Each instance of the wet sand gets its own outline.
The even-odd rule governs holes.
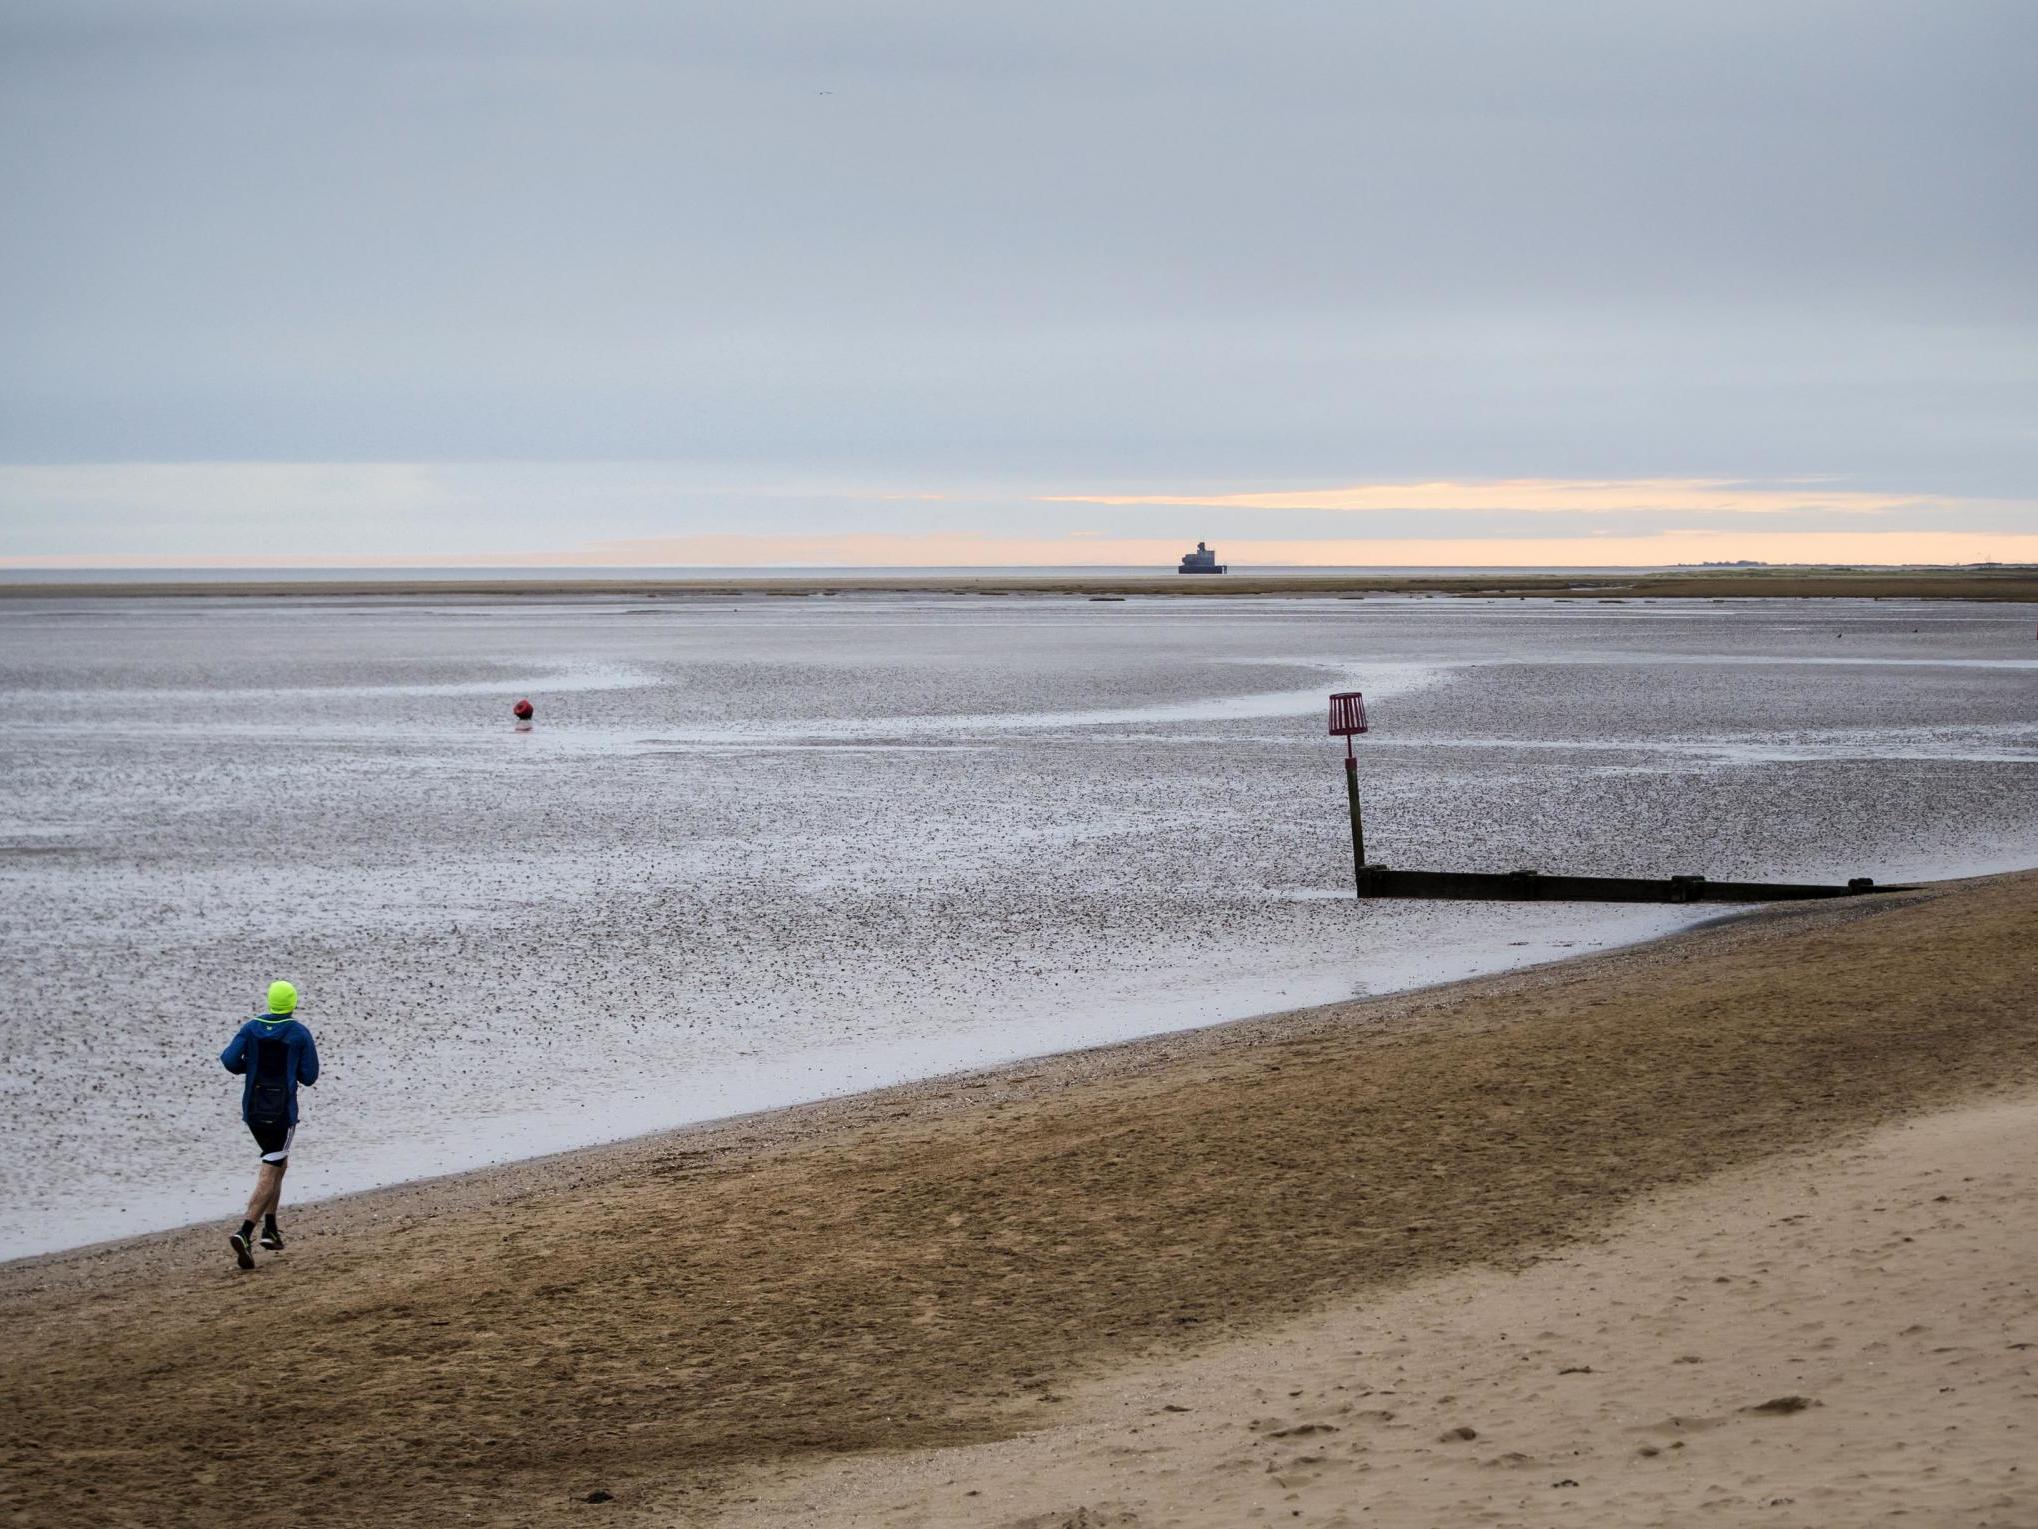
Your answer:
[[[1724,570],[1681,569],[1647,573],[1543,573],[1255,575],[1249,572],[1199,577],[1157,573],[1145,576],[1000,573],[983,575],[768,574],[753,579],[596,577],[399,579],[338,578],[214,581],[168,577],[149,581],[0,582],[0,599],[191,597],[553,597],[567,596],[700,597],[813,597],[867,593],[1114,596],[1133,595],[1194,596],[1419,594],[1561,598],[1840,598],[2038,601],[2038,568],[2015,566],[1998,568],[1884,569],[1777,568]]]
[[[1611,955],[919,1085],[311,1208],[287,1219],[293,1245],[250,1277],[235,1274],[216,1226],[0,1268],[0,1309],[8,1319],[0,1505],[22,1522],[273,1523],[688,1523],[750,1511],[760,1478],[857,1452],[987,1444],[1065,1420],[1074,1388],[1250,1342],[1432,1280],[1523,1268],[1611,1227],[1638,1199],[1795,1149],[1828,1148],[1894,1118],[2038,1085],[2038,875],[2023,874],[1856,902],[1767,912]],[[1887,1486],[1923,1512],[1943,1485],[1892,1458]],[[961,1502],[927,1522],[1113,1523],[1107,1516],[1000,1519]],[[1815,1279],[1794,1302],[1832,1330],[1846,1319]],[[1643,1497],[1622,1522],[1669,1516],[1671,1499]],[[1739,1268],[1755,1257],[1736,1233],[1719,1252]],[[1815,1431],[1835,1410],[1777,1418]]]

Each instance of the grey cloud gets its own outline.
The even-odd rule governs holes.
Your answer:
[[[921,477],[969,473],[1024,486],[1208,478],[1219,484],[1512,474],[1839,473],[1918,492],[2025,493],[2038,458],[2038,318],[2033,318],[2038,11],[2020,4],[1363,5],[472,5],[84,4],[0,8],[0,450],[4,460],[653,458]]]

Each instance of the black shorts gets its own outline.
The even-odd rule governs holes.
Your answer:
[[[261,1157],[264,1162],[282,1162],[287,1160],[296,1126],[282,1121],[251,1121],[246,1122],[261,1151]]]

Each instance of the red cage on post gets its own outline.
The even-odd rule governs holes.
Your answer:
[[[1329,698],[1329,735],[1347,737],[1368,732],[1368,723],[1361,692],[1333,693]]]

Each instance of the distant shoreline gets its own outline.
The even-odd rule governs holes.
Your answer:
[[[601,577],[319,578],[256,580],[165,579],[145,581],[0,582],[0,599],[163,598],[519,598],[619,596],[637,598],[823,597],[840,594],[902,594],[1216,597],[1412,595],[1574,599],[1916,598],[2038,603],[2038,566],[1996,568],[1845,570],[1793,567],[1510,574],[1506,572],[1233,574],[1209,576],[985,572],[875,575],[857,570],[834,576],[824,570],[745,577]]]

